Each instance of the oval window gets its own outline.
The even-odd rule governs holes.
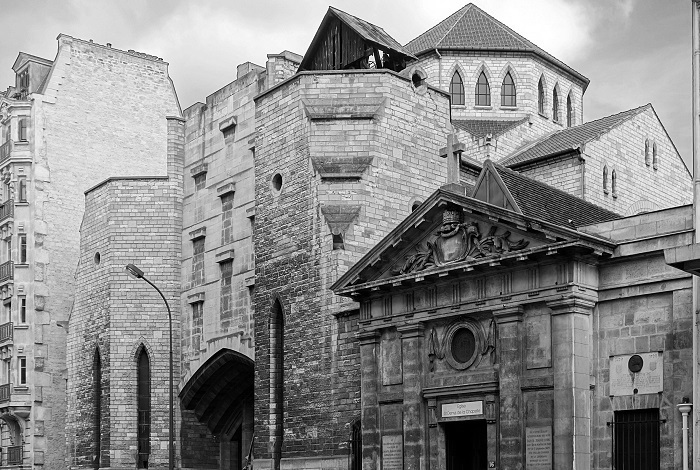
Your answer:
[[[452,355],[457,362],[463,364],[470,362],[474,355],[476,348],[476,339],[473,332],[470,329],[462,328],[455,332],[452,339],[451,348]]]

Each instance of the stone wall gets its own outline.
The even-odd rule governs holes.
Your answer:
[[[331,284],[410,212],[412,201],[424,199],[446,180],[445,162],[438,157],[440,148],[445,146],[449,120],[448,97],[432,88],[414,88],[410,81],[388,71],[375,71],[303,73],[256,99],[256,219],[254,237],[256,258],[255,321],[256,354],[255,407],[256,458],[269,459],[273,446],[270,425],[270,393],[268,327],[273,301],[280,300],[284,317],[284,435],[282,447],[282,465],[301,465],[295,458],[304,458],[307,466],[315,459],[326,458],[324,465],[334,468],[346,466],[350,423],[359,416],[359,382],[352,378],[359,369],[359,356],[351,352],[346,322],[335,315],[357,308],[352,302],[342,302],[327,289]],[[343,249],[334,249],[334,236],[342,239]],[[268,459],[256,465],[273,466]]]

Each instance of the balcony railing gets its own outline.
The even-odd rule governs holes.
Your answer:
[[[13,268],[13,262],[9,261],[4,263],[0,264],[0,283],[4,282],[8,280],[13,280],[14,269]]]
[[[18,465],[22,464],[23,456],[23,450],[22,446],[8,446],[7,451],[7,465]]]
[[[13,339],[13,322],[9,322],[4,324],[0,325],[0,343]]]
[[[10,401],[11,397],[11,384],[3,384],[5,385],[0,385],[0,403]]]
[[[9,140],[1,145],[0,146],[0,164],[6,160],[10,157],[12,148],[13,146],[13,140]]]
[[[14,199],[10,199],[0,204],[0,223],[6,219],[14,216]]]

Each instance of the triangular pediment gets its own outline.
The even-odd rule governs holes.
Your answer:
[[[443,276],[455,271],[496,270],[502,266],[556,253],[561,250],[577,250],[596,255],[610,255],[615,245],[609,240],[582,233],[568,227],[559,226],[540,220],[467,196],[463,188],[457,185],[449,185],[438,190],[394,230],[380,242],[331,287],[336,293],[342,294],[405,282],[426,276]]]

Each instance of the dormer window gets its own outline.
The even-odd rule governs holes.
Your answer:
[[[29,88],[30,81],[29,78],[29,70],[25,70],[19,74],[19,85],[20,91],[24,92],[28,92]]]

